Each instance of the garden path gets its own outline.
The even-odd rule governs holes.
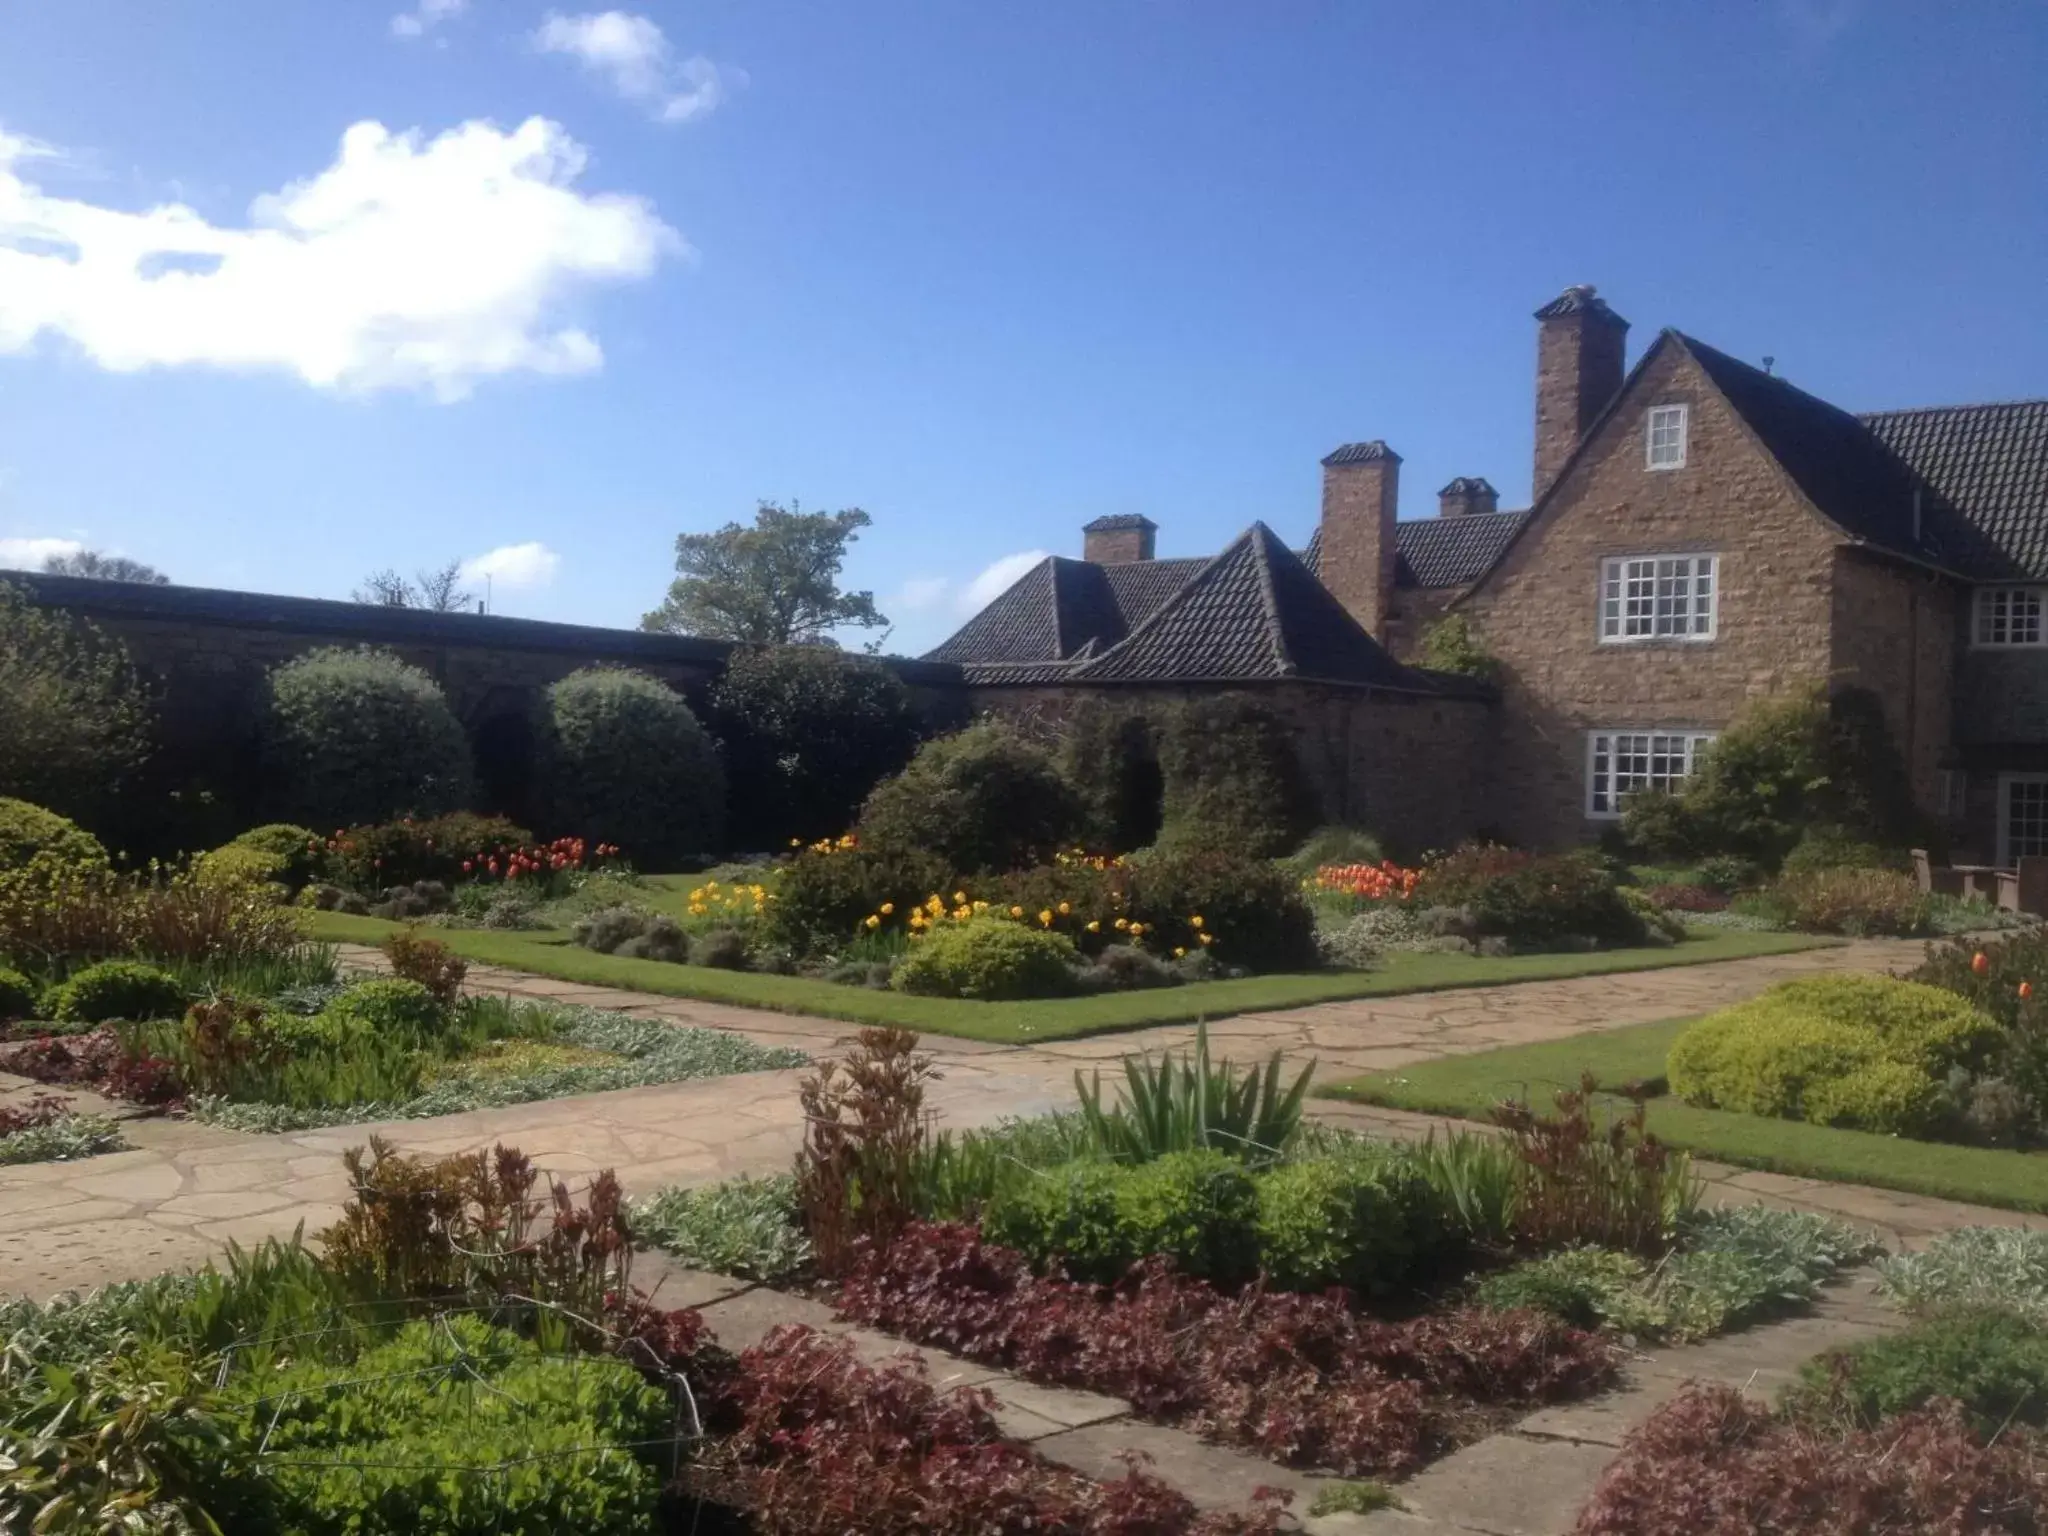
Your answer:
[[[78,1162],[0,1167],[0,1294],[39,1295],[201,1263],[230,1241],[246,1244],[331,1222],[348,1193],[338,1154],[376,1132],[405,1150],[453,1154],[502,1141],[520,1146],[545,1170],[568,1177],[614,1167],[630,1192],[785,1168],[801,1137],[794,1069],[596,1094],[415,1121],[258,1137],[179,1120],[124,1119],[133,1149]],[[1276,1049],[1342,1076],[1432,1058],[1706,1011],[1793,976],[1832,970],[1889,971],[1918,961],[1920,944],[1871,940],[1832,948],[1678,969],[1352,1001],[1222,1020],[1210,1028],[1217,1052],[1251,1060]],[[1070,1103],[1072,1071],[1137,1050],[1184,1046],[1194,1027],[1181,1025],[1044,1045],[1008,1046],[926,1036],[943,1076],[929,1097],[947,1125],[973,1126]],[[469,972],[472,989],[638,1012],[829,1055],[853,1030],[833,1021],[592,987],[478,965]],[[1969,1222],[2020,1222],[2026,1218],[1949,1202],[1706,1166],[1720,1199],[1765,1200],[1839,1212],[1909,1240]],[[1428,1119],[1318,1101],[1316,1115],[1416,1135]],[[36,1087],[0,1073],[0,1103]],[[367,968],[382,963],[373,950],[344,949],[344,962]]]

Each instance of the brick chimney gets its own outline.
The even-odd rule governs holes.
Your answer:
[[[1150,519],[1140,514],[1119,514],[1100,517],[1084,526],[1084,561],[1106,564],[1148,561],[1154,558],[1156,526]]]
[[[1534,313],[1539,322],[1533,497],[1539,500],[1556,478],[1592,422],[1618,393],[1624,376],[1625,342],[1628,325],[1587,285],[1575,285]]]
[[[1490,514],[1498,510],[1498,493],[1487,480],[1481,477],[1459,477],[1448,483],[1439,491],[1439,517],[1448,519],[1478,514]]]
[[[1319,572],[1321,580],[1366,631],[1384,642],[1398,558],[1395,537],[1400,457],[1381,440],[1343,445],[1322,460],[1323,474]]]

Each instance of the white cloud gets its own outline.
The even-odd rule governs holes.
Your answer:
[[[551,582],[559,568],[560,556],[540,541],[532,541],[497,548],[463,562],[460,575],[465,583],[478,583],[489,577],[495,588],[517,589],[544,586]]]
[[[937,607],[945,598],[951,586],[951,579],[944,577],[907,579],[903,582],[894,605],[912,612],[922,612]]]
[[[520,371],[573,375],[601,367],[602,351],[590,333],[558,318],[563,298],[587,282],[643,278],[685,244],[642,197],[577,191],[586,153],[559,125],[535,116],[510,131],[473,121],[428,140],[365,121],[344,132],[336,161],[316,175],[255,199],[245,226],[217,226],[180,203],[131,212],[48,194],[21,176],[25,140],[0,136],[0,354],[26,351],[44,333],[69,339],[100,367],[119,372],[178,366],[287,370],[313,386],[349,391],[421,387],[444,399],[460,398],[480,378]]]
[[[566,54],[577,59],[586,70],[603,77],[620,96],[646,106],[660,122],[684,122],[709,114],[747,80],[743,71],[722,68],[701,55],[677,61],[661,28],[648,17],[613,11],[572,15],[550,12],[530,39],[538,52]]]
[[[443,22],[461,14],[467,9],[468,0],[420,0],[413,10],[394,15],[389,23],[392,35],[402,38],[414,38],[422,36]]]
[[[964,616],[978,612],[1011,586],[1026,572],[1048,558],[1048,552],[1035,549],[1004,556],[990,564],[962,588],[956,600],[956,608]]]
[[[40,570],[47,559],[53,556],[68,556],[83,552],[87,546],[78,540],[59,537],[0,537],[0,568],[22,570]]]

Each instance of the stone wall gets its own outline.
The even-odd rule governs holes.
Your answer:
[[[1753,697],[1828,678],[1833,659],[1831,578],[1837,537],[1813,512],[1704,376],[1674,347],[1668,347],[1590,440],[1583,455],[1501,562],[1465,603],[1484,642],[1504,666],[1501,759],[1496,779],[1500,819],[1512,836],[1538,845],[1583,840],[1604,825],[1585,816],[1588,732],[1605,727],[1720,729]],[[1598,621],[1602,560],[1608,556],[1710,553],[1719,557],[1718,635],[1712,640],[1601,644]],[[1648,407],[1671,402],[1689,405],[1688,463],[1678,470],[1647,470],[1643,437]]]
[[[482,791],[493,808],[516,809],[525,785],[533,717],[545,688],[580,668],[600,663],[631,666],[661,680],[699,705],[732,650],[727,643],[695,638],[464,613],[435,613],[275,595],[4,573],[39,602],[78,615],[124,643],[155,697],[159,744],[151,778],[158,784],[198,784],[239,804],[254,803],[255,746],[266,677],[276,665],[320,646],[371,645],[390,650],[436,678],[475,745]],[[934,719],[951,719],[965,708],[958,670],[952,666],[891,658],[922,710]]]
[[[1404,855],[1456,844],[1490,825],[1496,713],[1492,700],[1480,695],[1412,695],[1289,681],[1241,689],[1289,725],[1298,759],[1317,801],[1319,821],[1367,827]],[[976,712],[1003,715],[1051,732],[1089,689],[1079,686],[974,687],[968,696]],[[1099,693],[1141,714],[1165,711],[1190,695],[1190,688],[1100,688]]]
[[[1951,687],[1958,634],[1958,588],[1947,579],[1845,547],[1834,561],[1833,642],[1833,681],[1874,692],[1883,705],[1886,721],[1907,765],[1917,803],[1924,811],[1934,808],[1938,771],[1952,761],[1954,712]]]
[[[1426,630],[1468,589],[1461,587],[1424,588],[1399,587],[1393,590],[1383,641],[1387,649],[1400,660],[1412,664],[1418,662],[1421,643]]]

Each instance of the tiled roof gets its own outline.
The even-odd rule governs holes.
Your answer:
[[[969,682],[985,684],[1314,680],[1430,692],[1432,681],[1402,667],[1366,633],[1293,553],[1260,522],[1210,560],[1144,561],[1102,565],[1050,557],[1023,577],[927,658],[960,663]]]
[[[1855,539],[1918,560],[1960,569],[1974,562],[1983,540],[1936,497],[1929,497],[1911,469],[1861,419],[1790,384],[1689,337],[1673,333],[1817,510]],[[1916,491],[1921,491],[1919,528],[1915,526]]]
[[[2048,400],[1880,412],[1861,417],[1862,423],[1921,478],[1932,493],[1977,536],[1957,562],[1976,576],[2048,579]]]
[[[1156,530],[1157,525],[1142,514],[1112,514],[1099,517],[1084,525],[1083,532],[1103,532],[1137,530]]]
[[[1573,285],[1535,312],[1535,318],[1542,320],[1583,312],[1596,314],[1626,326],[1626,322],[1598,295],[1594,286],[1590,284]]]
[[[1325,467],[1381,460],[1400,462],[1400,455],[1392,450],[1382,439],[1342,445],[1320,460]]]
[[[1490,568],[1529,515],[1526,510],[1472,514],[1451,518],[1427,518],[1401,521],[1396,524],[1397,565],[1396,587],[1437,588],[1468,585]],[[1313,574],[1320,572],[1321,532],[1319,527],[1298,557]]]

